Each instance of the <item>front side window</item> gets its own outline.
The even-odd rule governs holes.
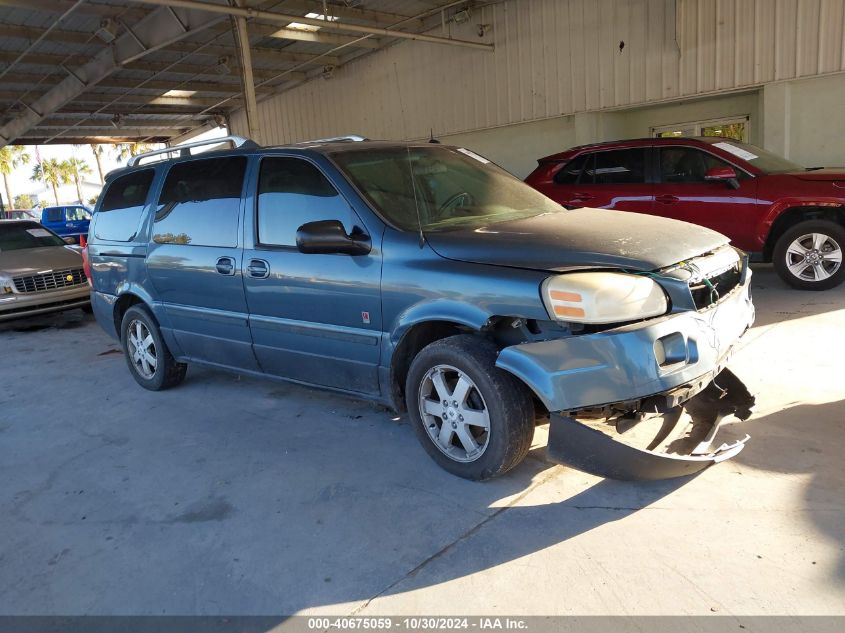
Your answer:
[[[402,146],[378,148],[341,150],[332,154],[332,158],[381,216],[397,228],[408,231],[446,231],[456,229],[479,228],[491,224],[549,213],[565,212],[562,207],[494,164],[468,150],[434,145]]]
[[[710,169],[717,167],[725,167],[734,168],[730,164],[706,152],[690,147],[660,147],[660,163],[661,183],[706,183],[705,176]],[[735,170],[740,178],[745,174],[739,170]]]
[[[18,222],[7,224],[0,224],[0,252],[45,247],[64,246],[64,241],[59,237],[36,222]]]
[[[67,210],[67,221],[78,221],[89,220],[90,216],[87,210],[82,207],[69,207]]]
[[[297,228],[308,222],[324,220],[340,220],[348,233],[352,232],[355,216],[349,205],[322,173],[312,164],[302,159],[285,157],[270,157],[262,160],[259,175],[257,215],[258,242],[264,245],[295,246]]]
[[[247,160],[244,156],[194,160],[175,164],[170,170],[164,183],[156,209],[153,237],[155,243],[227,247],[237,247],[239,214],[242,189]]]
[[[95,220],[94,234],[96,239],[127,242],[135,239],[155,172],[151,169],[146,169],[122,176],[116,179],[109,184],[105,192]]]

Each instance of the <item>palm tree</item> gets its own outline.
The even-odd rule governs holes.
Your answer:
[[[57,190],[58,186],[69,182],[68,172],[65,165],[56,159],[46,159],[34,166],[31,178],[32,181],[40,181],[50,185],[53,190],[55,200],[57,207],[59,204]]]
[[[104,175],[101,161],[102,157],[105,152],[105,147],[100,144],[91,143],[90,146],[94,155],[96,162],[99,176],[100,184],[104,184]]]
[[[29,162],[30,156],[22,146],[6,145],[0,149],[0,172],[2,172],[9,208],[12,208],[13,203],[13,199],[10,188],[8,177],[16,168]]]
[[[87,162],[77,157],[73,157],[60,163],[68,179],[75,183],[79,202],[83,204],[82,194],[80,184],[82,177],[93,173]]]
[[[134,156],[154,149],[154,145],[149,143],[138,142],[117,144],[115,148],[116,153],[119,160],[126,160]]]

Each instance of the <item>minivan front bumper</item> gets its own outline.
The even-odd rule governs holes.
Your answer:
[[[515,345],[503,349],[495,365],[519,378],[532,389],[550,412],[572,411],[643,399],[668,392],[674,392],[675,406],[704,388],[725,365],[732,350],[744,332],[753,324],[755,313],[749,292],[750,270],[745,282],[714,307],[704,311],[687,311],[598,333]]]
[[[503,349],[496,365],[521,378],[543,402],[551,413],[548,452],[552,460],[601,476],[632,480],[669,478],[691,474],[740,453],[748,438],[712,449],[710,445],[723,417],[731,412],[743,419],[749,416],[754,399],[738,378],[725,368],[731,353],[742,335],[753,323],[755,314],[749,291],[750,271],[743,283],[714,307],[700,312],[682,312],[656,320],[590,335],[513,346]],[[633,447],[576,420],[579,410],[613,409],[664,414],[664,428],[668,434],[680,418],[684,405],[700,412],[705,409],[705,420],[710,428],[705,441],[696,446],[691,455],[660,453]],[[711,406],[721,400],[722,406]]]

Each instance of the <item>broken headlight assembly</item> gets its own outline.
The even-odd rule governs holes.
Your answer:
[[[584,272],[557,275],[548,278],[542,283],[541,293],[546,309],[553,320],[587,324],[601,324],[629,322],[665,314],[668,309],[667,297],[660,285],[648,276],[613,272]]]

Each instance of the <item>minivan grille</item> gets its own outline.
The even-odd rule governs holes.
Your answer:
[[[739,285],[741,278],[741,272],[740,265],[738,264],[716,275],[706,277],[709,285],[702,280],[690,283],[690,289],[696,309],[700,311],[706,309],[726,296]]]
[[[54,290],[81,285],[87,283],[83,268],[73,268],[35,275],[19,277],[13,278],[13,282],[18,293],[30,293],[44,291]]]

